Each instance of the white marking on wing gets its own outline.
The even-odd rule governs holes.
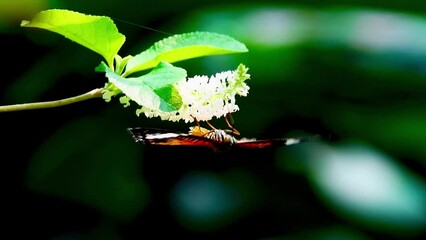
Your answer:
[[[176,137],[181,136],[181,134],[175,133],[159,133],[155,134],[152,134],[146,135],[145,139],[151,140],[156,139],[161,139],[172,138]]]

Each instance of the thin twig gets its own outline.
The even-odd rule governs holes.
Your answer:
[[[18,111],[38,109],[58,107],[87,100],[95,98],[101,98],[102,96],[103,89],[102,88],[98,88],[90,91],[86,93],[76,96],[68,98],[52,101],[29,103],[9,105],[0,106],[0,112],[7,112]]]

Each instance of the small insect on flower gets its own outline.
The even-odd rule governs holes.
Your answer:
[[[236,148],[243,149],[257,149],[281,146],[285,146],[299,143],[310,139],[312,138],[288,138],[268,139],[262,140],[241,138],[243,139],[237,139],[231,134],[232,130],[228,130],[214,129],[210,130],[199,126],[191,127],[189,133],[184,133],[157,129],[138,127],[128,129],[135,141],[141,143],[149,145],[178,146],[208,147],[216,151],[224,151]]]

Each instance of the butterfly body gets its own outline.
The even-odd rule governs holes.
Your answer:
[[[237,139],[225,130],[217,129],[210,130],[199,127],[194,127],[187,133],[178,132],[159,129],[137,127],[128,129],[132,136],[136,142],[151,145],[176,146],[208,147],[220,151],[229,150],[233,148],[248,149],[255,149],[272,147],[277,146],[285,146],[298,143],[307,140],[303,138],[290,138],[268,139],[262,140],[241,138],[243,139]]]

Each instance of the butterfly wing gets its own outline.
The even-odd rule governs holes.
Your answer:
[[[164,130],[159,129],[143,128],[140,127],[136,128],[130,128],[128,129],[132,136],[135,141],[141,143],[149,145],[154,145],[177,146],[201,146],[208,147],[216,149],[217,147],[217,143],[210,139],[198,136],[182,133]]]
[[[137,127],[128,129],[133,138],[136,142],[151,145],[177,146],[208,147],[218,151],[230,150],[231,148],[250,149],[256,149],[291,145],[310,140],[317,137],[297,138],[285,138],[265,140],[247,139],[236,140],[235,142],[231,143],[224,141],[215,140],[211,138],[189,134],[159,129]]]
[[[282,138],[278,139],[267,139],[263,140],[251,139],[242,139],[236,142],[234,146],[238,148],[252,149],[261,148],[275,147],[282,146],[286,146],[300,143],[309,140],[309,138]]]

